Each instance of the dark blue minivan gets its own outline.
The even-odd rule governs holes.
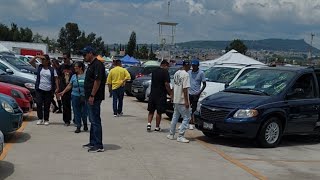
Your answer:
[[[255,70],[248,73],[239,79],[223,91],[212,95],[204,99],[201,103],[200,111],[195,113],[196,127],[209,137],[220,135],[228,135],[256,139],[259,144],[263,147],[274,147],[278,145],[283,135],[292,134],[308,134],[319,133],[320,122],[319,121],[320,106],[319,91],[320,70],[307,67],[283,67],[266,67]]]

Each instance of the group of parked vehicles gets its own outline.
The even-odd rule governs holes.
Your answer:
[[[13,54],[6,52],[0,52],[0,118],[0,137],[0,152],[2,152],[3,144],[2,139],[3,141],[3,134],[7,134],[15,131],[21,127],[23,116],[23,114],[28,113],[35,105],[33,98],[35,95],[35,83],[36,79],[35,70],[30,64],[21,59],[22,56],[17,56]]]

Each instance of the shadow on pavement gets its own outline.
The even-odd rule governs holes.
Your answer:
[[[5,142],[8,143],[22,143],[27,142],[30,138],[31,140],[31,135],[29,133],[21,132],[14,132],[16,133],[6,134],[5,137]]]
[[[204,136],[199,136],[192,139],[192,138],[189,140],[197,139],[203,141],[207,143],[226,146],[232,147],[245,148],[260,148],[259,146],[254,139],[238,138],[234,137],[230,137],[220,136],[211,138]],[[278,147],[301,146],[300,145],[306,146],[307,145],[312,145],[319,144],[320,142],[320,136],[312,135],[292,135],[290,136],[284,136],[280,143],[279,143]]]
[[[38,120],[39,119],[35,116],[25,115],[23,117],[23,121],[30,122]]]
[[[103,145],[105,150],[107,151],[108,150],[117,150],[121,149],[121,147],[117,145],[111,144],[105,144]]]
[[[3,180],[7,178],[8,177],[13,174],[14,170],[14,165],[12,163],[4,161],[0,161],[0,179]]]

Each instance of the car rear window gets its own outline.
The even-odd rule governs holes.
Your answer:
[[[153,67],[145,67],[142,73],[142,74],[146,75],[150,74],[155,70],[161,67],[155,66]]]
[[[135,75],[142,72],[143,68],[144,67],[131,66],[133,67],[130,67],[127,69],[129,73]]]

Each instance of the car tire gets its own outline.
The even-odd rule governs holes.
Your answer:
[[[267,148],[271,148],[276,147],[279,143],[281,139],[283,130],[282,129],[282,125],[281,121],[277,118],[276,117],[272,117],[265,121],[261,127],[257,137],[258,144],[262,147]]]
[[[206,137],[210,138],[214,138],[219,136],[219,134],[210,132],[206,132],[202,131],[202,132]]]
[[[145,97],[136,97],[137,100],[141,102],[144,102],[145,101]]]

